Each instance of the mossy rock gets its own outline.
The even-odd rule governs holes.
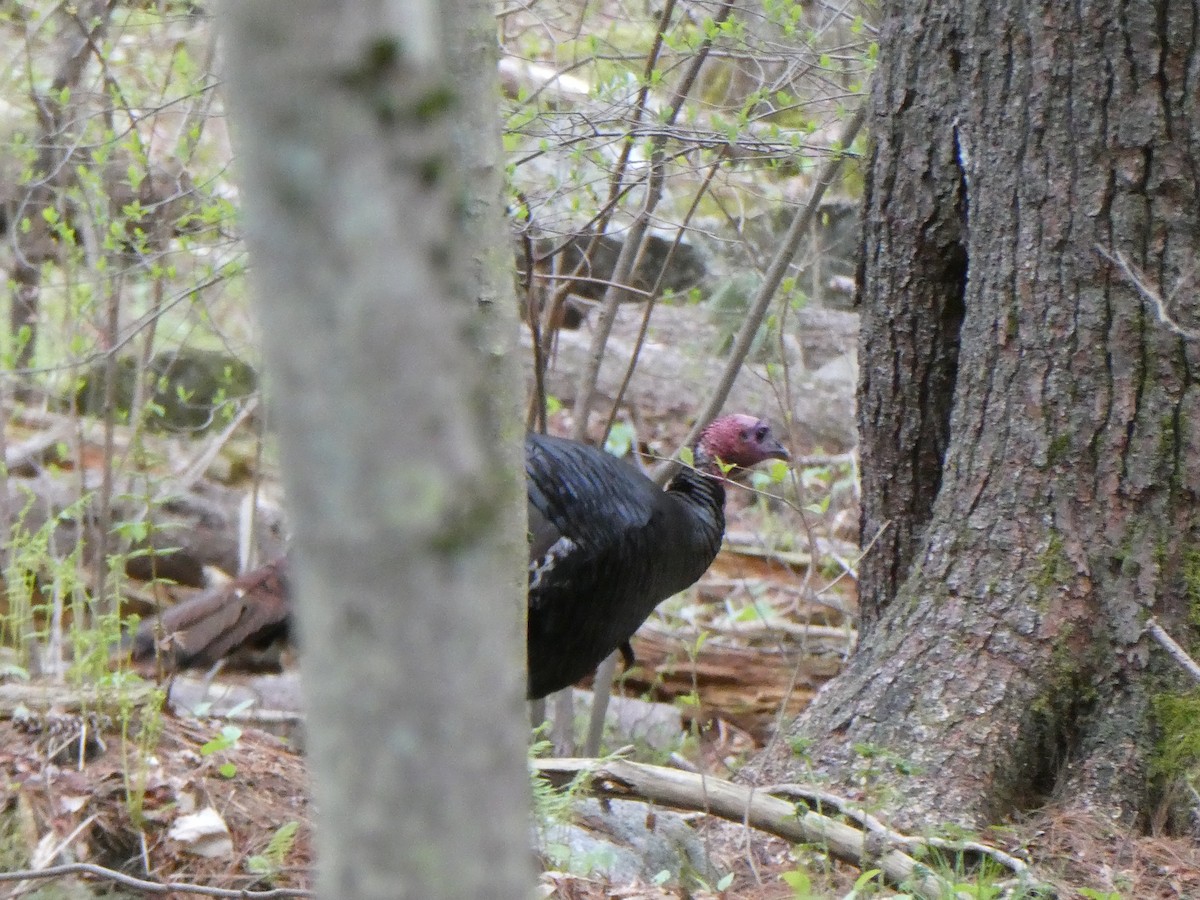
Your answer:
[[[149,400],[145,421],[149,427],[171,431],[201,431],[223,425],[236,410],[235,402],[252,395],[258,388],[258,376],[255,370],[243,361],[224,352],[184,348],[155,355],[146,374]],[[105,415],[105,365],[99,364],[88,372],[75,394],[75,402],[79,412],[99,416]],[[130,357],[123,357],[117,361],[115,401],[121,422],[128,419],[138,372],[138,362]]]

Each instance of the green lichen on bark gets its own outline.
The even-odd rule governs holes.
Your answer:
[[[1076,647],[1078,636],[1075,629],[1069,625],[1064,627],[1054,640],[1049,666],[1043,679],[1044,689],[1030,706],[1031,712],[1036,716],[1051,722],[1064,718],[1071,708],[1093,703],[1098,696],[1090,674],[1095,650],[1081,657]]]
[[[1159,432],[1159,444],[1158,457],[1164,464],[1173,464],[1178,449],[1178,435],[1177,430],[1178,424],[1175,416],[1171,414],[1162,416]]]
[[[1063,535],[1056,530],[1050,530],[1045,545],[1037,555],[1036,570],[1031,574],[1030,583],[1036,594],[1036,608],[1043,613],[1048,612],[1051,607],[1053,594],[1056,590],[1070,584],[1074,576],[1074,570],[1065,553]]]
[[[1193,778],[1200,773],[1200,688],[1185,692],[1159,694],[1152,702],[1155,721],[1160,733],[1155,750],[1150,762],[1150,771],[1153,776],[1169,780],[1181,777]]]
[[[1058,463],[1066,460],[1070,451],[1071,443],[1071,436],[1067,434],[1061,434],[1052,439],[1047,450],[1047,467],[1053,467]]]
[[[428,546],[432,551],[449,556],[454,556],[466,552],[485,541],[503,515],[508,501],[509,490],[491,472],[484,476],[471,479],[469,483],[460,484],[455,487],[456,499],[443,506],[438,523],[428,536]]]
[[[450,83],[433,86],[427,91],[417,97],[411,109],[411,119],[416,124],[428,124],[439,118],[448,114],[454,110],[457,105],[458,97]]]
[[[1186,593],[1188,622],[1196,629],[1200,629],[1200,547],[1191,546],[1184,551],[1182,575]]]

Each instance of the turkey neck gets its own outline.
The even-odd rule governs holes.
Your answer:
[[[725,527],[724,512],[725,492],[716,458],[701,445],[694,449],[694,467],[683,466],[667,485],[667,491],[675,495],[692,509],[699,526],[698,530],[708,540],[713,558],[719,549]]]

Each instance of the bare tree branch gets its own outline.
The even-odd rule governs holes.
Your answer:
[[[795,843],[816,843],[839,860],[860,868],[877,866],[890,884],[903,885],[925,898],[959,897],[952,884],[896,845],[909,849],[930,848],[976,853],[998,863],[1026,882],[1032,881],[1029,865],[1005,852],[976,842],[934,841],[911,837],[896,832],[866,813],[850,813],[853,802],[794,784],[762,789],[745,786],[698,774],[617,759],[600,762],[593,759],[550,759],[533,761],[534,768],[555,786],[571,783],[580,773],[586,773],[589,787],[599,795],[652,802],[682,810],[697,811],[755,828]],[[818,811],[828,806],[862,826],[858,829]]]
[[[314,892],[304,889],[280,888],[261,891],[223,888],[177,882],[156,882],[138,878],[98,865],[86,863],[77,863],[48,867],[43,869],[0,872],[0,882],[17,882],[53,879],[73,875],[91,875],[148,894],[162,895],[176,892],[222,898],[242,898],[246,900],[279,900],[283,898],[307,898],[315,896]]]
[[[1144,631],[1166,650],[1171,657],[1200,684],[1200,666],[1162,627],[1152,616],[1146,623]]]
[[[814,183],[808,202],[793,219],[777,253],[769,267],[753,303],[733,343],[724,373],[705,406],[697,415],[692,429],[684,440],[683,446],[690,446],[696,439],[700,431],[722,408],[773,298],[801,242],[807,234],[825,193],[840,173],[850,147],[865,121],[866,107],[865,102],[848,121],[838,140],[839,151],[826,160]],[[656,471],[656,482],[665,483],[673,470],[673,464],[665,464]]]
[[[618,304],[624,298],[625,290],[614,286],[606,291],[603,308],[597,320],[587,363],[579,379],[575,402],[575,421],[573,437],[583,439],[586,433],[588,416],[595,399],[597,380],[608,338],[615,320]],[[641,254],[648,224],[661,195],[663,176],[663,154],[669,131],[663,131],[652,139],[650,174],[645,201],[626,237],[612,274],[613,281],[622,284],[628,281]],[[673,94],[663,123],[668,126],[673,125],[702,68],[712,44],[712,38],[707,38],[696,51],[687,70]],[[644,83],[637,108],[639,117],[643,114],[652,68],[657,57],[655,52],[648,61]],[[735,5],[734,0],[728,0],[713,18],[714,24],[719,25],[729,17]],[[666,3],[655,41],[661,42],[674,3]],[[625,155],[633,144],[632,138],[625,144]]]

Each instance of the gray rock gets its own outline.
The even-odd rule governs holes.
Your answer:
[[[651,882],[664,871],[670,873],[670,881],[694,884],[698,878],[712,885],[719,877],[707,856],[702,842],[682,815],[635,801],[615,800],[602,801],[587,797],[576,805],[572,823],[547,826],[539,836],[539,848],[552,866],[579,875],[601,876],[616,884],[640,878]]]
[[[671,752],[677,750],[685,732],[682,717],[678,709],[670,704],[656,703],[613,694],[606,712],[606,744],[615,747],[631,743],[643,744],[654,751]],[[593,695],[589,690],[573,690],[575,736],[577,743],[582,743],[592,709]],[[554,704],[547,704],[547,719],[553,723]]]

